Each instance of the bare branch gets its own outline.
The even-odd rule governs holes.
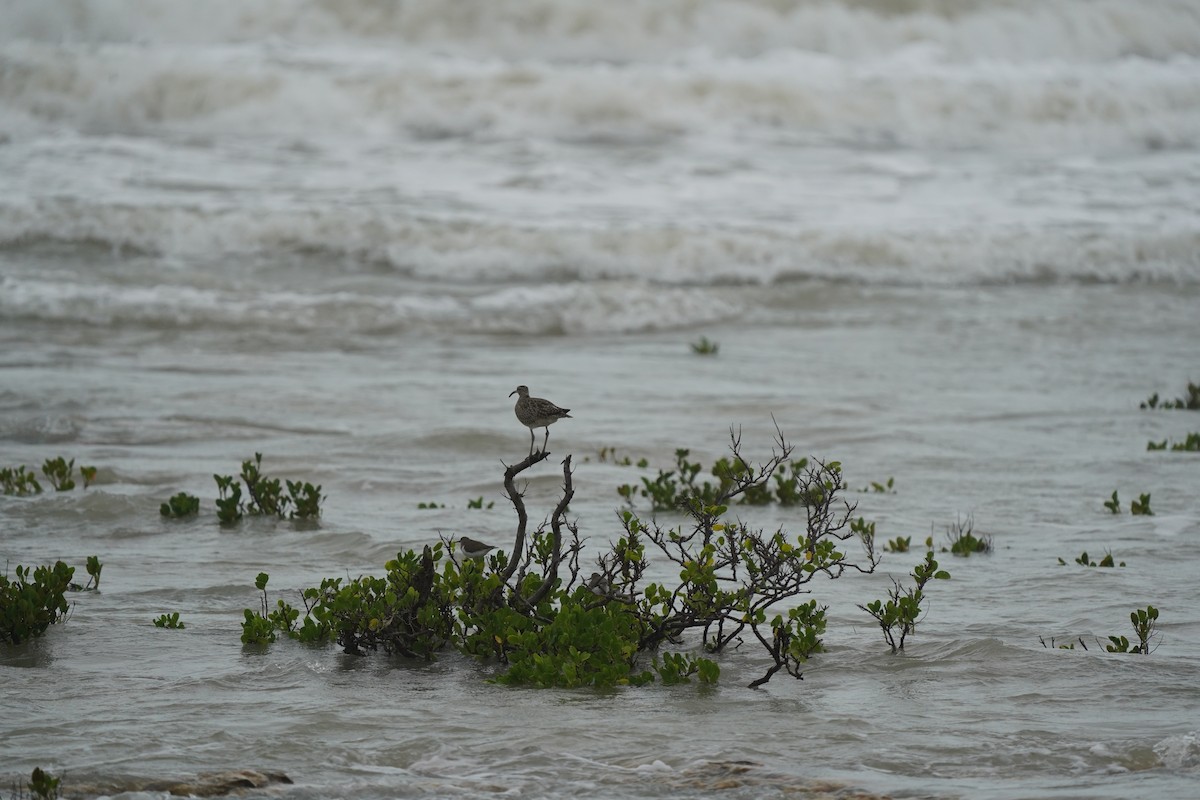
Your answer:
[[[507,495],[517,512],[518,522],[514,543],[508,566],[502,575],[502,579],[505,583],[509,582],[517,568],[519,561],[519,554],[524,551],[528,517],[523,500],[523,493],[517,490],[514,483],[516,476],[525,470],[550,456],[548,450],[532,454],[522,461],[512,466],[506,465],[504,477],[504,485]]]

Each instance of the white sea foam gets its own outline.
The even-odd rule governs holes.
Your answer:
[[[45,202],[33,207],[0,207],[0,248],[23,248],[41,243],[97,246],[118,252],[133,251],[206,264],[231,261],[233,274],[248,274],[262,259],[311,262],[330,275],[378,269],[451,287],[539,283],[561,284],[635,280],[651,286],[765,286],[806,279],[890,285],[985,285],[1032,282],[1102,282],[1159,281],[1183,284],[1200,283],[1200,229],[1194,226],[1154,229],[1135,224],[1109,228],[1014,225],[982,230],[970,225],[892,226],[868,222],[850,227],[783,223],[718,227],[708,224],[539,226],[535,221],[448,221],[390,216],[370,208],[344,207],[290,211],[266,211]]]
[[[68,46],[11,42],[0,63],[1,125],[18,134],[35,126],[64,126],[92,134],[169,132],[202,135],[341,137],[556,137],[564,140],[637,139],[758,132],[799,141],[827,140],[956,147],[1003,144],[1027,147],[1061,144],[1170,147],[1200,141],[1200,81],[1195,57],[1155,60],[1128,57],[1104,64],[981,60],[969,66],[947,62],[935,51],[921,47],[851,63],[796,49],[754,58],[697,53],[672,63],[569,63],[427,56],[384,49],[335,47],[296,55],[252,45],[176,49],[138,45]]]
[[[738,56],[797,49],[856,59],[903,50],[918,42],[927,43],[954,60],[1023,59],[1105,60],[1132,55],[1165,59],[1182,52],[1200,56],[1200,10],[1188,0],[1157,0],[1132,6],[1123,0],[1062,0],[1058,2],[973,0],[883,0],[871,4],[791,0],[622,0],[601,4],[586,0],[502,0],[456,3],[433,0],[381,3],[366,0],[261,0],[251,5],[235,0],[214,0],[201,4],[179,0],[3,0],[0,7],[6,25],[0,39],[197,44],[265,39],[306,44],[354,41],[378,41],[440,50],[552,59],[661,60],[693,49]]]
[[[810,280],[866,285],[963,286],[1069,282],[1200,282],[1200,79],[1200,8],[1178,0],[1130,6],[1117,0],[1003,1],[882,0],[872,4],[785,0],[633,0],[602,5],[587,0],[375,3],[368,0],[222,0],[201,4],[155,0],[0,0],[0,176],[1,309],[11,317],[198,327],[261,319],[282,330],[443,328],[489,331],[627,331],[701,324],[777,298],[772,292]],[[75,264],[50,279],[12,266],[48,247],[76,254]],[[100,271],[87,262],[98,260],[130,262]]]

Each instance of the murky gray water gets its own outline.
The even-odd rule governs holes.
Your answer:
[[[1192,355],[1188,336],[1164,334],[1162,320],[1190,320],[1197,292],[1140,287],[1046,287],[921,293],[812,287],[826,302],[788,326],[706,327],[722,348],[715,359],[690,354],[690,332],[599,337],[497,338],[390,336],[349,349],[235,350],[228,332],[137,350],[139,336],[111,330],[100,343],[57,344],[64,332],[47,329],[5,362],[6,462],[36,464],[58,453],[101,466],[102,480],[88,491],[2,500],[4,554],[11,564],[102,557],[103,592],[77,595],[71,618],[36,642],[3,652],[5,709],[4,761],[10,774],[48,765],[81,782],[115,775],[164,776],[231,767],[283,770],[300,796],[528,796],[699,797],[729,777],[714,762],[753,761],[730,796],[776,796],[820,778],[905,796],[1187,796],[1196,778],[1200,637],[1192,566],[1200,527],[1195,454],[1145,452],[1146,440],[1184,437],[1191,412],[1138,411],[1137,402],[1155,388],[1172,389]],[[842,459],[852,488],[895,476],[896,494],[852,494],[882,538],[936,536],[963,514],[995,539],[994,555],[943,559],[954,580],[932,586],[930,609],[905,657],[892,656],[858,604],[884,594],[888,572],[903,576],[917,557],[888,554],[881,575],[814,585],[815,596],[831,606],[830,653],[815,658],[802,683],[779,676],[758,692],[742,688],[766,667],[754,651],[724,656],[719,687],[652,687],[611,692],[513,690],[486,684],[488,669],[451,655],[430,666],[280,642],[263,651],[239,644],[241,609],[256,607],[254,575],[267,570],[273,590],[298,590],[328,576],[376,572],[393,553],[453,530],[501,541],[514,522],[500,494],[501,460],[516,461],[528,443],[504,396],[518,379],[573,408],[574,419],[554,426],[550,444],[577,462],[573,510],[593,541],[615,535],[616,486],[640,473],[597,460],[603,446],[666,465],[675,446],[689,446],[709,462],[722,453],[729,424],[739,424],[751,452],[769,447],[772,413],[800,451]],[[232,473],[255,450],[274,473],[322,482],[329,496],[320,530],[256,521],[225,531],[214,520],[212,472]],[[1149,602],[1162,610],[1160,647],[1148,658],[1105,654],[1098,640],[1131,632],[1127,613]],[[156,505],[179,489],[201,496],[205,513],[190,523],[160,521]],[[1101,505],[1114,488],[1124,500],[1151,491],[1154,517],[1111,516]],[[559,474],[545,463],[530,486],[529,500],[548,512]],[[1127,561],[1125,569],[1089,569],[1070,563],[1082,550]],[[763,527],[794,522],[778,509],[745,513]],[[1082,635],[1089,652],[1044,649],[1038,637],[1070,642]],[[178,610],[188,629],[159,630],[151,619]],[[466,501],[482,495],[495,508],[468,511]],[[444,510],[417,510],[420,501],[444,502]]]

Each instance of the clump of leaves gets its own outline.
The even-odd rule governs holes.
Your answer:
[[[1149,605],[1144,609],[1138,609],[1130,613],[1130,617],[1138,642],[1132,645],[1126,636],[1109,636],[1110,644],[1105,646],[1108,652],[1150,654],[1150,642],[1157,632],[1158,609]]]
[[[467,508],[470,509],[491,509],[494,505],[494,501],[488,501],[485,507],[484,503],[484,499],[481,495],[478,499],[468,499]]]
[[[169,614],[164,613],[157,618],[153,620],[153,624],[159,628],[172,629],[183,629],[187,626],[180,620],[180,615],[177,611]]]
[[[642,487],[639,491],[634,485],[619,486],[617,492],[632,506],[635,494],[650,499],[652,511],[674,510],[683,507],[692,499],[711,505],[724,493],[754,473],[754,468],[737,454],[733,457],[724,457],[716,461],[709,472],[718,479],[716,484],[697,479],[703,468],[699,462],[689,462],[689,449],[676,449],[676,464],[673,470],[659,470],[656,478],[641,477]],[[809,466],[806,457],[776,465],[768,475],[750,483],[738,495],[738,504],[763,505],[773,502],[786,506],[805,504],[810,499],[801,494],[799,476]],[[845,489],[845,483],[840,477],[840,462],[829,462],[828,467],[838,473],[838,489]]]
[[[954,525],[947,527],[947,537],[950,544],[949,552],[954,555],[966,557],[976,553],[990,553],[993,548],[991,535],[975,535],[973,528],[973,517],[969,516],[965,519],[959,518]],[[943,552],[947,551],[943,547]]]
[[[1138,500],[1131,501],[1131,514],[1136,515],[1153,515],[1150,505],[1150,493],[1145,493],[1140,495]],[[1114,490],[1110,500],[1104,502],[1104,506],[1113,514],[1120,514],[1120,503],[1117,490]]]
[[[7,575],[0,576],[0,641],[17,644],[43,634],[47,628],[65,618],[70,608],[64,595],[69,589],[75,569],[58,560],[53,566],[39,566],[32,568],[18,565],[15,570],[16,580],[10,580]]]
[[[781,669],[798,678],[804,662],[821,647],[820,636],[824,628],[824,609],[812,604],[790,610],[788,615],[766,615],[770,607],[806,592],[808,583],[820,574],[835,579],[848,569],[869,574],[878,565],[871,527],[852,524],[854,505],[843,499],[844,482],[839,463],[791,459],[792,447],[779,435],[770,457],[755,467],[741,455],[740,438],[731,430],[730,457],[719,462],[712,472],[722,483],[698,491],[694,479],[697,469],[680,471],[685,490],[677,496],[678,507],[691,519],[687,526],[668,528],[643,522],[628,509],[620,514],[625,533],[599,561],[599,573],[615,595],[641,597],[634,608],[647,629],[639,640],[639,651],[650,651],[662,644],[676,642],[691,628],[702,630],[702,643],[709,652],[719,653],[741,641],[743,633],[755,637],[772,658],[772,666],[750,686],[762,685]],[[801,533],[795,539],[782,530],[753,530],[743,522],[724,520],[730,504],[766,493],[774,479],[780,477],[788,500],[800,506]],[[659,583],[640,584],[645,543],[651,544],[679,569],[680,583],[673,588]],[[852,538],[861,541],[867,557],[861,561],[849,557],[841,544]]]
[[[321,485],[315,486],[308,482],[301,483],[288,480],[286,482],[293,508],[289,515],[292,519],[315,519],[320,517],[321,513],[320,507],[324,497],[321,493]]]
[[[1170,444],[1170,450],[1176,452],[1200,452],[1200,432],[1191,432],[1183,442],[1174,442]],[[1160,442],[1156,443],[1152,441],[1148,442],[1147,447],[1147,451],[1164,450],[1168,449],[1168,440],[1164,439]]]
[[[633,466],[635,464],[631,457],[627,455],[623,456],[618,455],[616,448],[612,447],[602,447],[598,450],[597,459],[600,463],[611,463],[623,466]],[[636,465],[640,468],[644,468],[648,467],[649,463],[647,459],[643,457],[636,462]],[[590,457],[585,457],[585,461],[591,461]]]
[[[89,576],[88,588],[98,590],[100,583],[100,577],[103,565],[99,560],[97,555],[87,556],[86,565],[86,570]]]
[[[74,468],[74,459],[67,461],[60,456],[54,459],[48,459],[43,463],[42,472],[56,491],[68,491],[74,489],[75,483],[71,476]]]
[[[425,510],[444,509],[446,505],[437,503],[436,501],[431,501],[429,502],[419,502],[417,506],[418,510]]]
[[[255,585],[262,592],[261,601],[261,613],[256,613],[248,608],[244,610],[243,632],[241,638],[242,644],[267,644],[276,640],[274,623],[269,619],[268,601],[266,587],[269,580],[269,575],[264,572],[257,574]]]
[[[894,653],[903,650],[907,636],[913,633],[922,613],[921,605],[925,598],[924,589],[930,579],[950,579],[950,573],[940,569],[932,551],[927,551],[925,560],[916,566],[911,574],[916,584],[912,587],[904,587],[894,579],[887,600],[875,600],[859,607],[875,618],[880,627],[886,642]]]
[[[911,537],[898,537],[888,541],[884,548],[886,552],[903,553],[910,551],[911,541]]]
[[[1155,393],[1139,405],[1141,409],[1158,409],[1200,410],[1200,384],[1195,384],[1189,381],[1187,387],[1185,396],[1172,400],[1160,401],[1159,394]]]
[[[40,494],[43,490],[32,471],[28,471],[25,466],[20,465],[14,468],[0,468],[0,484],[3,488],[3,494],[8,495],[24,496],[34,494]]]
[[[894,483],[894,477],[889,476],[885,483],[881,483],[873,481],[866,486],[862,487],[859,491],[863,493],[871,492],[878,493],[895,494]]]
[[[1089,559],[1088,553],[1085,550],[1079,557],[1075,559],[1075,563],[1085,566],[1094,567],[1105,567],[1110,568],[1118,566],[1110,552],[1106,552],[1105,556],[1098,562]],[[1061,558],[1059,558],[1059,564],[1064,565],[1067,563]],[[1120,567],[1125,567],[1126,563],[1122,560],[1119,564]]]
[[[274,610],[269,608],[266,588],[270,577],[266,572],[257,574],[255,585],[261,593],[260,604],[261,610],[257,613],[249,609],[244,609],[243,633],[241,639],[244,644],[266,644],[276,641],[276,631],[304,643],[317,643],[327,641],[332,637],[324,607],[315,607],[318,589],[310,589],[302,593],[307,612],[303,624],[298,623],[300,612],[282,599],[278,599]],[[330,583],[341,579],[333,579],[323,582],[321,592]]]
[[[243,516],[243,509],[241,485],[231,476],[223,476],[214,474],[214,479],[217,483],[219,495],[215,502],[219,521],[225,525],[231,525],[240,521]]]
[[[270,478],[261,471],[262,453],[255,453],[254,461],[246,460],[242,463],[241,481],[247,487],[248,499],[246,506],[247,514],[274,516],[284,519],[290,499],[283,494],[283,488],[279,479]]]
[[[27,784],[32,800],[56,800],[59,796],[59,789],[61,782],[61,777],[56,777],[39,767],[32,771],[30,779]]]
[[[160,505],[160,513],[162,517],[181,518],[199,514],[200,499],[185,492],[179,492]]]
[[[691,343],[692,352],[698,355],[711,356],[715,356],[719,350],[719,343],[711,341],[705,336],[702,335],[698,341]]]
[[[95,480],[97,473],[97,468],[94,466],[84,466],[80,465],[80,471],[81,477],[84,483],[84,489],[87,489]]]
[[[254,461],[244,459],[240,475],[241,485],[231,476],[213,475],[220,493],[217,500],[218,518],[222,524],[229,525],[240,521],[245,514],[297,519],[314,519],[320,516],[320,505],[325,498],[320,492],[322,486],[286,480],[287,492],[285,496],[280,480],[268,477],[261,469],[262,453],[255,453]],[[246,487],[246,501],[243,503],[242,484]]]

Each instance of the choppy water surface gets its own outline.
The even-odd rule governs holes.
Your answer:
[[[1200,14],[1191,3],[678,2],[404,3],[110,3],[0,2],[0,466],[37,465],[59,455],[100,468],[89,490],[0,500],[0,554],[11,566],[101,556],[103,591],[76,595],[70,619],[31,644],[0,650],[0,779],[47,766],[77,786],[245,767],[286,772],[294,797],[766,797],[861,791],[920,797],[1192,797],[1200,763],[1200,631],[1194,575],[1200,529],[1200,455],[1146,450],[1146,443],[1200,432],[1200,413],[1137,409],[1153,391],[1172,398],[1200,376],[1200,147]],[[602,447],[666,468],[680,446],[708,464],[724,453],[732,424],[752,457],[769,453],[774,419],[800,453],[842,460],[852,490],[895,477],[895,494],[850,492],[881,538],[945,539],[946,528],[967,515],[996,545],[993,555],[942,559],[954,578],[930,587],[930,610],[904,656],[892,656],[859,604],[881,596],[918,558],[887,553],[880,574],[813,585],[831,615],[826,645],[800,682],[777,676],[760,691],[743,688],[767,666],[753,650],[723,656],[721,684],[599,692],[512,690],[485,683],[491,669],[450,655],[429,666],[280,642],[263,651],[239,644],[241,609],[256,607],[255,574],[286,595],[328,577],[375,572],[396,552],[456,532],[502,542],[514,524],[501,491],[502,463],[520,459],[529,444],[506,395],[519,383],[571,409],[528,486],[535,517],[548,512],[559,484],[558,455],[574,454],[574,514],[593,543],[615,535],[616,486],[646,473],[599,459]],[[256,451],[271,474],[321,483],[328,496],[319,528],[255,520],[230,531],[215,523],[213,473],[231,474]],[[1131,635],[1128,612],[1150,603],[1162,610],[1159,647],[1149,658],[1102,653],[1108,634]],[[157,506],[179,490],[203,499],[199,520],[162,521]],[[746,511],[762,527],[798,524],[784,509]],[[1084,551],[1128,566],[1093,570],[1072,563]],[[151,619],[178,610],[187,630],[157,630]],[[1130,516],[1128,501],[1148,491],[1155,516]],[[721,344],[715,358],[689,352],[701,334]],[[1126,512],[1113,516],[1101,504],[1116,489]],[[1088,651],[1043,647],[1083,639]]]

